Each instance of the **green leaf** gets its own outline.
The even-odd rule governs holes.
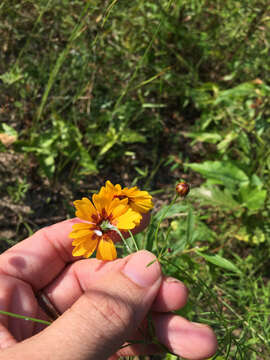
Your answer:
[[[264,206],[265,201],[267,193],[267,191],[265,190],[260,190],[257,188],[253,189],[248,186],[249,187],[244,187],[240,189],[241,196],[244,202],[243,206],[245,206],[250,210],[254,211],[262,209]]]
[[[220,184],[224,185],[225,187],[234,188],[243,186],[248,185],[249,181],[248,176],[240,169],[230,161],[206,161],[201,164],[197,163],[185,164],[195,171],[199,172],[206,178],[212,180],[213,183]]]
[[[185,212],[188,210],[187,205],[184,204],[179,202],[175,204],[170,207],[170,205],[164,206],[154,215],[153,220],[158,222],[162,218],[164,217],[164,219],[169,218],[175,216],[181,212]]]
[[[231,100],[240,99],[247,96],[255,95],[255,87],[253,83],[249,82],[245,82],[233,88],[226,90],[220,91],[214,103],[214,105],[218,105],[222,102],[227,102],[228,104]]]
[[[219,206],[219,207],[231,210],[235,210],[239,209],[241,205],[233,198],[229,190],[227,188],[223,191],[218,188],[219,187],[214,186],[210,188],[203,187],[192,189],[191,194],[193,196],[194,196],[202,201],[202,203],[208,204],[214,206]]]
[[[199,132],[182,132],[183,135],[194,139],[193,144],[194,144],[199,141],[201,142],[216,143],[222,140],[222,136],[221,135],[217,133]]]
[[[12,69],[9,71],[0,75],[0,78],[5,84],[10,85],[11,85],[16,82],[20,80],[24,77],[22,73],[21,74],[21,69],[17,68],[13,69]]]
[[[135,131],[131,130],[125,130],[121,135],[121,142],[133,143],[138,142],[144,143],[146,142],[146,138],[142,135]]]
[[[229,132],[223,140],[217,145],[217,149],[222,153],[224,153],[227,149],[229,145],[230,145],[232,141],[238,137],[238,134],[236,132],[232,131],[230,132]]]
[[[96,166],[92,158],[87,150],[81,145],[80,146],[80,155],[81,159],[80,163],[82,167],[82,170],[79,172],[82,174],[90,174],[96,172],[97,170]]]
[[[1,126],[5,134],[16,137],[17,139],[18,135],[18,134],[16,130],[12,127],[4,123],[2,123]]]
[[[215,265],[230,271],[236,272],[236,273],[240,274],[241,272],[232,262],[226,259],[219,255],[207,255],[198,251],[196,251],[197,255],[202,256],[206,261],[211,263]]]

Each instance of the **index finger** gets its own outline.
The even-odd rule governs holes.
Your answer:
[[[68,263],[77,259],[72,256],[72,240],[68,236],[72,229],[72,225],[81,221],[75,218],[60,222],[56,224],[43,228],[28,238],[9,249],[0,256],[0,273],[6,274],[20,279],[32,285],[35,290],[39,290],[49,283],[56,276],[57,276]]]
[[[69,263],[81,259],[72,255],[72,239],[68,237],[73,225],[82,220],[75,218],[60,222],[51,226],[46,227],[38,231],[33,235],[25,240],[17,244],[5,252],[0,257],[0,274],[6,274],[24,281],[30,284],[36,291],[48,285],[65,267]],[[149,213],[144,216],[139,225],[131,232],[136,233],[143,230],[148,224],[149,220]]]

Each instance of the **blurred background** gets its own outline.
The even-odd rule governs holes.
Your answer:
[[[270,5],[268,0],[168,0],[126,1],[39,0],[33,1],[1,0],[0,9],[0,244],[2,251],[42,227],[74,216],[73,201],[81,196],[91,196],[106,180],[126,186],[137,186],[153,194],[156,212],[173,199],[176,184],[180,179],[188,182],[192,188],[186,204],[168,213],[163,228],[169,229],[166,241],[190,273],[183,278],[191,288],[191,302],[184,312],[195,321],[204,321],[218,330],[221,345],[217,359],[269,359],[270,268],[269,264],[270,234],[269,214],[270,124]],[[214,317],[209,320],[209,287],[215,290]],[[199,297],[202,302],[196,311],[192,307]],[[199,273],[206,290],[196,283]],[[167,355],[166,359],[174,359],[173,355]]]

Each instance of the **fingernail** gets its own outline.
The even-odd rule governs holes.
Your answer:
[[[142,287],[149,287],[155,283],[161,275],[161,269],[159,264],[155,256],[151,253],[147,251],[143,250],[132,255],[128,262],[123,269],[123,273],[132,281],[138,285]]]
[[[175,278],[171,277],[167,277],[165,281],[168,283],[170,283],[183,284],[181,281]]]
[[[208,325],[200,323],[194,322],[192,322],[190,323],[199,328],[210,328]]]

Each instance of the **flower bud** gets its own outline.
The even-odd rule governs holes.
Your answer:
[[[190,185],[189,187],[188,183],[184,182],[179,182],[176,187],[176,191],[180,197],[186,197],[190,190]]]

